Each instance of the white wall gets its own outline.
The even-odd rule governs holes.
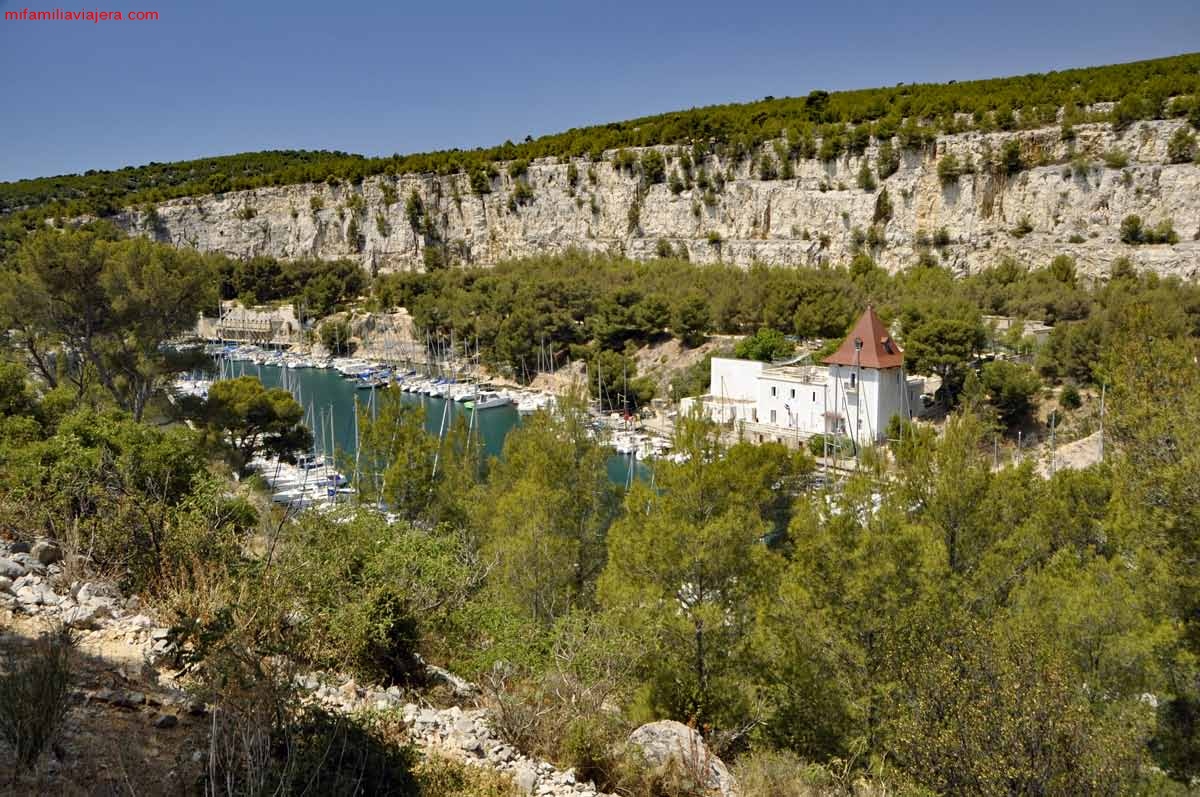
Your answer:
[[[758,422],[775,425],[787,429],[797,429],[804,434],[815,434],[824,431],[823,416],[825,408],[825,394],[827,385],[815,385],[766,374],[759,381],[759,389],[757,398]],[[776,415],[772,421],[772,411]]]
[[[714,357],[711,362],[711,380],[709,393],[715,398],[733,400],[756,400],[758,395],[758,379],[761,374],[765,364],[758,361],[753,361]]]
[[[906,418],[905,405],[905,393],[907,387],[902,368],[881,369],[859,368],[830,365],[830,379],[836,387],[836,410],[843,416],[847,434],[866,444],[882,441],[891,418],[896,414]],[[852,374],[857,372],[856,389],[850,388]],[[919,408],[919,395],[916,403]],[[834,392],[831,388],[831,400]]]

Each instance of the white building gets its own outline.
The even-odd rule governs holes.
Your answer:
[[[882,441],[892,416],[911,418],[921,414],[924,380],[905,375],[903,352],[892,338],[872,307],[868,308],[836,352],[823,360],[824,367],[811,365],[770,365],[762,362],[713,357],[709,394],[683,400],[680,411],[687,412],[698,404],[706,415],[721,423],[734,424],[753,441],[801,439],[820,433],[851,436],[864,445]]]

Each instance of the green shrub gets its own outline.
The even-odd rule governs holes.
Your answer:
[[[383,795],[417,797],[421,792],[413,771],[416,756],[404,740],[403,726],[399,718],[382,716],[352,717],[337,715],[302,700],[291,671],[235,645],[207,661],[198,695],[212,706],[207,762],[202,778],[205,794],[262,794]]]
[[[855,447],[853,441],[848,437],[822,434],[818,433],[809,438],[808,447],[811,454],[815,457],[821,457],[827,454],[840,458],[848,458],[854,455]]]
[[[876,170],[880,180],[885,180],[897,172],[900,164],[898,153],[896,153],[890,141],[884,141],[879,147],[876,162]]]
[[[938,161],[937,171],[939,178],[943,184],[949,184],[957,181],[963,171],[960,163],[957,157],[952,153],[947,153]]]
[[[780,331],[766,327],[762,327],[754,334],[738,342],[734,349],[734,356],[740,359],[746,359],[767,362],[785,358],[793,352],[795,347]]]
[[[1178,236],[1173,227],[1173,222],[1169,219],[1165,219],[1153,228],[1146,227],[1139,216],[1132,214],[1123,219],[1120,228],[1120,240],[1124,243],[1131,245],[1152,244],[1174,244],[1178,242]]]
[[[1168,162],[1174,164],[1189,163],[1197,156],[1196,136],[1185,127],[1180,127],[1168,142],[1167,153]]]
[[[877,184],[871,170],[869,163],[864,160],[857,177],[857,184],[859,188],[865,191],[871,191],[875,189]]]
[[[345,356],[351,353],[355,347],[352,338],[352,331],[349,322],[343,319],[327,321],[321,325],[319,332],[319,338],[323,346],[329,351],[338,356]]]
[[[665,161],[662,155],[658,150],[650,149],[643,153],[640,160],[640,165],[642,174],[646,181],[651,184],[655,184],[663,182],[666,176],[665,165]]]
[[[1026,164],[1022,157],[1020,141],[1016,139],[1009,139],[1001,149],[1000,164],[1005,174],[1010,175],[1014,175],[1026,168]]]
[[[1128,164],[1128,156],[1123,150],[1113,148],[1104,152],[1102,156],[1103,161],[1108,168],[1117,169],[1125,168]]]
[[[518,204],[526,204],[532,201],[534,197],[534,192],[529,183],[523,180],[517,180],[513,188],[512,199]]]
[[[873,222],[887,224],[893,217],[893,207],[887,189],[883,188],[877,196],[873,214]]]
[[[738,759],[733,768],[733,773],[738,782],[743,797],[812,797],[820,792],[814,789],[833,791],[839,784],[832,774],[821,766],[806,762],[790,751],[765,750],[752,752]]]
[[[998,360],[983,365],[981,383],[988,396],[989,403],[995,408],[1002,422],[1010,425],[1023,417],[1032,410],[1036,396],[1041,387],[1040,381],[1032,368],[1003,360]]]
[[[491,180],[487,172],[481,169],[476,169],[470,173],[470,187],[473,194],[478,195],[482,195],[490,193],[492,189]]]
[[[419,784],[421,797],[519,797],[520,793],[510,779],[506,776],[481,767],[473,767],[442,755],[428,754],[415,768],[416,779]]]
[[[0,736],[12,749],[19,770],[31,770],[42,754],[58,738],[69,707],[70,690],[73,679],[72,664],[75,642],[68,630],[59,630],[39,636],[29,649],[11,653],[7,656],[0,679]]]
[[[1062,390],[1059,397],[1059,404],[1066,409],[1078,409],[1082,403],[1082,399],[1078,388],[1072,384],[1067,384]]]

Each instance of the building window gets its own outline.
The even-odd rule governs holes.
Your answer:
[[[770,412],[770,420],[771,424],[776,424],[776,410],[772,409]]]
[[[856,378],[857,374],[853,372],[850,375],[850,388],[853,389],[856,387]]]
[[[815,390],[812,395],[812,402],[815,404],[816,399],[816,395]]]
[[[796,398],[796,391],[793,387],[790,391],[790,396],[792,399]]]
[[[777,395],[777,389],[774,385],[771,388],[771,396],[774,397]]]

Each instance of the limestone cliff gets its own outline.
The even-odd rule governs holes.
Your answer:
[[[1065,251],[1077,258],[1081,273],[1105,274],[1114,259],[1126,255],[1140,268],[1195,279],[1200,267],[1200,165],[1166,163],[1167,142],[1183,121],[1143,122],[1118,133],[1107,124],[1079,125],[1074,142],[1063,141],[1059,128],[1007,133],[968,133],[942,137],[922,150],[900,150],[898,170],[872,190],[859,189],[856,178],[864,161],[875,168],[878,146],[832,161],[800,160],[791,179],[760,180],[750,159],[733,164],[711,155],[703,165],[708,174],[725,177],[723,188],[708,193],[695,186],[674,193],[666,181],[644,187],[634,171],[615,168],[611,151],[603,162],[538,160],[517,180],[501,165],[488,193],[473,194],[468,175],[372,177],[357,185],[302,184],[172,200],[149,212],[130,209],[117,219],[125,229],[184,245],[240,256],[356,258],[371,272],[424,267],[424,250],[432,245],[445,251],[451,262],[490,264],[509,257],[577,249],[649,258],[663,240],[695,261],[791,265],[847,262],[857,247],[868,247],[879,263],[892,271],[912,263],[921,248],[932,248],[946,263],[963,272],[988,267],[1007,253],[1036,266]],[[947,152],[973,165],[993,162],[1009,140],[1017,139],[1027,168],[1011,176],[981,168],[950,181],[940,179],[936,165]],[[1151,225],[1170,218],[1180,239],[1176,245],[1125,245],[1118,240],[1121,220],[1133,213]],[[891,202],[891,218],[863,242],[876,217],[877,194],[885,187]],[[1119,167],[1105,166],[1104,154],[1122,152],[1129,164]],[[669,176],[678,166],[676,147],[663,147]],[[407,199],[416,191],[424,214],[414,214]]]

